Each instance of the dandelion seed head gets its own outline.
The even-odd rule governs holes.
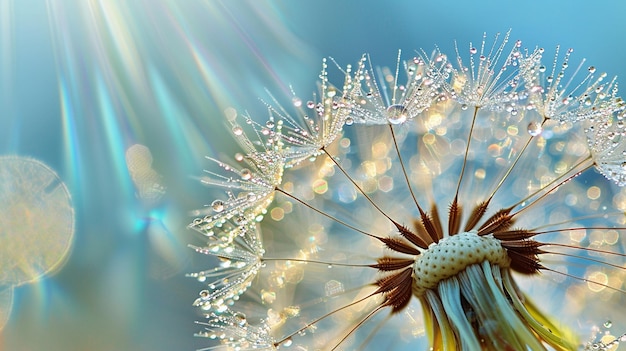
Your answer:
[[[500,245],[500,241],[494,238],[478,236],[475,232],[464,232],[456,235],[441,239],[438,243],[431,244],[426,252],[420,255],[415,261],[414,270],[415,273],[413,290],[416,295],[420,296],[424,294],[426,290],[436,288],[439,282],[448,278],[456,275],[472,264],[480,263],[487,261],[491,263],[505,268],[509,266],[509,258],[505,249]]]
[[[349,65],[342,69],[333,59],[323,61],[319,94],[309,101],[293,93],[285,105],[272,95],[266,106],[270,117],[261,123],[244,116],[252,130],[232,131],[244,152],[234,156],[237,163],[234,166],[212,159],[219,171],[210,171],[205,183],[225,190],[226,196],[211,199],[206,218],[199,218],[190,226],[202,234],[203,245],[191,246],[217,262],[211,269],[189,275],[208,285],[194,303],[208,321],[206,332],[215,336],[227,350],[290,347],[302,349],[422,346],[435,349],[574,349],[582,344],[571,330],[576,328],[569,320],[582,323],[584,315],[610,314],[612,304],[624,303],[626,292],[623,246],[619,238],[626,225],[624,190],[604,181],[594,168],[604,176],[623,186],[626,170],[621,121],[624,114],[616,83],[593,68],[583,71],[569,64],[570,51],[550,65],[543,62],[543,49],[525,50],[520,41],[509,41],[509,33],[496,36],[492,44],[484,37],[480,45],[469,44],[469,58],[457,48],[455,64],[438,50],[428,57],[422,49],[417,58],[402,62],[400,52],[395,69],[377,68],[366,54],[359,60],[354,70]],[[336,65],[343,80],[341,89],[334,87],[328,77],[328,61]],[[532,298],[558,292],[567,298],[547,304]],[[578,301],[575,307],[566,307],[567,301]],[[588,345],[609,345],[595,340]]]

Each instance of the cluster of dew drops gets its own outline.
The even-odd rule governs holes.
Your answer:
[[[613,323],[609,320],[603,323],[603,329],[594,326],[592,338],[594,340],[589,342],[585,345],[584,351],[617,351],[620,342],[626,342],[626,333],[616,337],[611,334],[609,329],[613,326]]]

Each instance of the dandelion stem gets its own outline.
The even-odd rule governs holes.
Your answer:
[[[380,208],[365,192],[348,174],[339,164],[331,154],[324,147],[320,149],[330,158],[330,159],[338,168],[350,181],[357,189],[378,211],[379,212],[393,223],[396,224],[397,222],[395,221]]]
[[[599,213],[587,216],[575,217],[562,222],[552,223],[536,227],[532,231],[536,231],[539,229],[552,227],[569,223],[574,223],[583,220],[601,218],[607,218],[610,216],[622,216],[626,215],[622,212],[614,212],[610,213]],[[611,228],[609,227],[605,228],[587,227],[580,227],[572,229],[626,229],[622,227]],[[559,230],[548,230],[550,231],[545,231],[545,233],[553,232]],[[567,228],[563,229],[559,229],[562,231],[567,230]],[[542,234],[543,232],[539,232]]]
[[[585,256],[570,254],[557,252],[547,251],[543,251],[542,249],[542,254],[550,254],[563,256],[581,259],[584,260],[594,262],[622,270],[626,270],[626,267],[595,259],[588,257],[583,257]],[[591,250],[597,252],[599,251],[597,250]],[[617,254],[617,255],[621,256],[625,255],[621,255]],[[598,252],[602,252],[601,250]]]
[[[533,137],[531,136],[518,154],[513,162],[494,189],[491,193],[488,198],[487,202],[488,204],[495,194],[501,187],[519,161],[532,140],[533,140]],[[542,125],[545,123],[546,119],[544,119],[542,123]]]
[[[583,170],[578,171],[573,174],[562,180],[553,187],[547,190],[544,194],[540,195],[537,199],[533,200],[529,205],[522,208],[512,214],[511,217],[513,217],[517,215],[536,204],[561,186],[565,184],[575,178],[581,174],[585,171],[590,169],[593,165],[593,162],[582,169]],[[529,199],[536,195],[541,191],[553,185],[557,181],[561,179],[561,177],[558,177],[546,186],[536,191],[532,194],[521,200],[508,209],[512,209],[518,206]],[[574,170],[585,162],[591,159],[591,155],[569,170],[571,171]],[[569,171],[563,174],[565,175],[569,173]]]
[[[351,335],[361,326],[374,315],[383,308],[387,306],[381,305],[376,308],[369,313],[360,321],[331,349],[331,351],[337,350],[336,349]]]
[[[388,124],[391,134],[395,149],[398,156],[398,159],[400,163],[403,174],[411,196],[420,213],[424,212],[418,202],[411,186],[409,178],[402,158],[397,141],[393,126],[392,124]]]
[[[626,291],[619,288],[613,287],[607,284],[600,283],[589,279],[576,276],[566,273],[555,270],[545,267],[542,266],[541,269],[549,271],[558,274],[578,280],[584,282],[598,285],[611,290],[625,294],[626,294]]]
[[[277,187],[276,186],[275,190],[285,195],[302,204],[312,210],[346,227],[365,235],[380,240],[381,238],[372,234],[366,232],[357,228],[338,219],[314,207],[300,199],[296,197]]]
[[[626,230],[626,227],[571,227],[567,228],[563,228],[551,230],[541,231],[533,231],[534,235],[538,235],[551,233],[562,232],[581,230]]]
[[[302,259],[292,258],[262,258],[262,262],[277,261],[289,261],[307,263],[319,264],[335,266],[352,267],[373,268],[371,264],[349,264],[343,263],[327,262],[315,260]]]
[[[303,327],[281,339],[281,340],[274,343],[274,346],[278,346],[290,338],[315,324],[324,319],[334,314],[364,301],[378,294],[378,292],[376,291],[362,298],[348,304],[337,309],[327,313],[307,324]]]
[[[467,162],[467,158],[469,153],[470,145],[474,127],[478,111],[480,106],[474,107],[474,111],[471,124],[469,133],[467,138],[467,142],[463,162],[456,189],[455,194],[455,198],[454,202],[456,203],[458,199],[458,196],[461,184],[464,174]]]

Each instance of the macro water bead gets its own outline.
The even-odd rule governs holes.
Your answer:
[[[623,120],[626,107],[617,92],[617,82],[595,68],[583,69],[573,63],[572,50],[558,50],[551,57],[541,48],[528,49],[507,34],[456,48],[455,59],[437,49],[429,56],[421,49],[415,57],[404,59],[400,52],[394,68],[372,66],[370,55],[363,55],[354,68],[323,60],[320,90],[312,100],[294,93],[283,102],[274,96],[266,105],[270,114],[266,121],[228,110],[234,138],[241,148],[230,165],[210,157],[213,164],[203,179],[216,193],[189,227],[200,233],[193,249],[207,256],[207,270],[188,274],[205,285],[194,303],[203,316],[197,336],[208,337],[206,350],[271,350],[288,348],[299,350],[427,349],[438,350],[615,350],[626,327],[620,308],[626,301],[626,254],[621,237],[626,228],[626,166]]]

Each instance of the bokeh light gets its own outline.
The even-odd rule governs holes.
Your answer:
[[[71,246],[74,235],[74,211],[68,189],[53,170],[37,160],[21,157],[5,156],[0,158],[0,285],[1,289],[0,298],[0,322],[6,321],[6,317],[11,309],[13,288],[24,284],[33,282],[60,267],[66,258]],[[0,329],[5,325],[1,322]]]

